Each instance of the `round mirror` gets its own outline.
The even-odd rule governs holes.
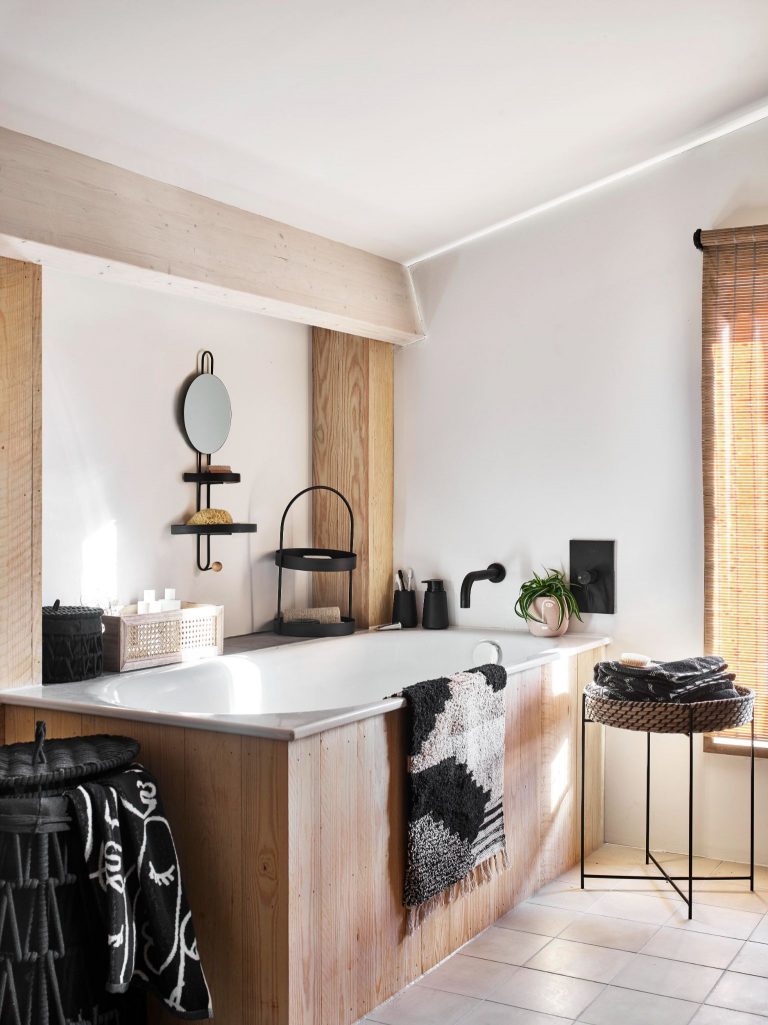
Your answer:
[[[183,417],[185,430],[190,443],[199,453],[210,454],[217,452],[226,442],[231,427],[231,403],[226,387],[218,377],[209,373],[201,373],[193,380],[188,389],[184,401]]]

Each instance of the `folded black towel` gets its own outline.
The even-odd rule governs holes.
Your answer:
[[[123,772],[83,784],[67,794],[75,812],[88,874],[107,929],[110,958],[106,991],[113,993],[125,993],[134,977],[151,987],[177,1017],[194,1020],[212,1018],[210,995],[200,961],[194,929],[182,883],[173,837],[161,804],[155,779],[138,763]]]
[[[654,663],[647,667],[632,667],[616,661],[600,662],[595,667],[594,681],[601,689],[604,697],[616,700],[691,702],[734,698],[739,696],[734,686],[735,674],[726,672],[728,666],[720,656],[703,656],[663,663]]]

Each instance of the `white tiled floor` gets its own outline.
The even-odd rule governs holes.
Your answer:
[[[370,1013],[364,1022],[394,1025],[656,1025],[768,1025],[768,871],[758,873],[756,894],[747,893],[745,883],[699,884],[695,893],[694,920],[689,922],[684,904],[668,887],[653,880],[640,851],[607,845],[591,857],[592,870],[638,874],[636,880],[617,882],[594,880],[581,892],[577,871],[570,871],[504,917],[409,988]],[[742,874],[744,867],[700,859],[695,870],[712,874]],[[688,870],[676,854],[665,858],[675,869]]]

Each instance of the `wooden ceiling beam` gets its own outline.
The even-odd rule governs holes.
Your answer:
[[[398,263],[33,138],[0,127],[0,255],[113,280],[197,297],[271,316],[401,345],[424,337],[409,270]]]

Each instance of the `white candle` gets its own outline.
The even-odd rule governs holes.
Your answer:
[[[147,614],[149,611],[149,602],[138,600],[137,603],[137,614]]]
[[[150,603],[156,601],[156,594],[155,589],[144,589],[144,596],[143,600]]]
[[[163,611],[167,612],[172,611],[179,611],[181,608],[181,601],[176,599],[165,599],[162,601]]]
[[[176,593],[175,588],[165,588],[164,595],[164,600],[176,600]]]
[[[148,603],[149,607],[148,611],[151,613],[159,613],[163,611],[163,602],[160,600],[153,600]]]

